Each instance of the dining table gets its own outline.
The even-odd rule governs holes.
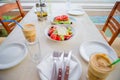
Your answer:
[[[41,21],[39,21],[36,14],[35,13],[35,6],[29,11],[19,24],[23,26],[23,25],[28,23],[35,24],[37,31],[37,37],[39,38],[40,46],[41,61],[48,55],[52,54],[54,50],[55,51],[72,51],[72,55],[73,55],[78,59],[81,64],[82,68],[82,73],[79,80],[87,80],[87,76],[88,62],[87,62],[82,58],[80,54],[80,50],[79,50],[82,43],[89,41],[99,41],[107,45],[109,45],[108,44],[100,33],[96,26],[95,25],[90,19],[88,15],[79,3],[72,3],[71,6],[72,9],[80,9],[84,11],[85,12],[84,15],[75,16],[67,14],[66,4],[64,3],[48,3],[47,6],[48,11],[48,15],[47,20]],[[73,38],[69,40],[65,41],[57,42],[58,41],[53,41],[47,38],[45,34],[45,29],[51,25],[51,20],[56,16],[61,14],[68,15],[74,18],[73,25],[73,26],[75,30],[75,34]],[[38,71],[39,70],[35,67],[38,65],[31,61],[31,57],[29,54],[29,50],[27,55],[20,63],[13,67],[8,69],[0,70],[0,80],[41,80]],[[5,41],[0,45],[0,48],[2,48],[2,46],[12,43],[20,43],[24,44],[25,42],[25,38],[23,33],[20,27],[18,26],[16,26],[13,31],[9,34]],[[107,78],[106,80],[120,80],[120,64],[118,63],[115,68],[110,74]]]

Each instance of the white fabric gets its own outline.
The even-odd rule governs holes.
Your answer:
[[[40,77],[42,80],[50,80],[52,72],[52,68],[53,62],[52,56],[50,56],[46,59],[44,59],[40,64],[39,63],[37,67],[39,71]],[[75,73],[73,72],[77,70],[74,69],[76,69],[78,64],[75,60],[76,59],[72,60],[74,59],[71,59],[70,64],[70,73],[69,80],[74,80],[76,76],[71,76]],[[79,77],[80,77],[80,76],[79,75]]]

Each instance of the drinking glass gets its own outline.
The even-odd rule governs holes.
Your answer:
[[[88,79],[89,80],[105,80],[112,70],[113,70],[114,66],[107,66],[110,65],[112,63],[113,59],[109,56],[106,54],[101,53],[103,54],[99,53],[96,53],[98,54],[93,54],[90,58],[88,69],[88,77],[87,75]]]
[[[37,37],[35,41],[36,42],[30,43],[27,42],[26,44],[28,48],[28,50],[30,54],[31,59],[34,63],[38,64],[40,62],[41,58],[41,52],[40,47],[40,43]]]
[[[33,62],[38,63],[39,63],[41,58],[40,45],[39,39],[37,38],[36,29],[35,25],[33,24],[25,24],[23,27],[23,33],[25,37],[25,41],[26,39],[25,44],[27,45],[29,53],[30,53],[31,58]]]
[[[66,10],[67,12],[71,10],[71,0],[66,0]]]
[[[32,43],[30,42],[34,42],[36,39],[36,29],[34,24],[26,24],[23,26],[23,30],[22,30],[24,34],[26,41]]]

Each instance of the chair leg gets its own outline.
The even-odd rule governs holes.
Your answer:
[[[116,38],[118,36],[119,32],[117,33],[111,37],[111,38],[108,43],[110,44],[108,45],[112,45],[112,44]]]

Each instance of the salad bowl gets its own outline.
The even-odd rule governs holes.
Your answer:
[[[58,41],[59,42],[63,41],[67,41],[71,39],[75,36],[75,30],[72,26],[68,25],[51,25],[51,26],[45,29],[45,34],[47,37],[49,39],[53,41]]]

